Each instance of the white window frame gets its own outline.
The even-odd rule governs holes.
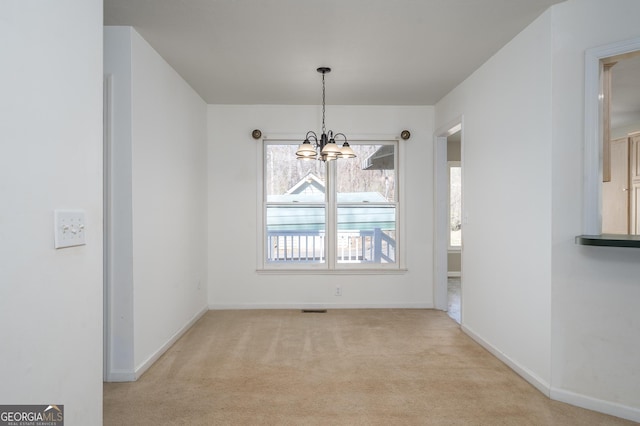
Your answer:
[[[263,138],[258,142],[258,149],[257,204],[258,232],[256,256],[257,254],[257,272],[264,274],[380,274],[392,274],[403,273],[407,271],[405,262],[404,203],[404,175],[402,166],[404,162],[401,138],[395,136],[365,137],[351,136],[348,141],[352,144],[394,144],[396,148],[395,168],[396,174],[396,198],[395,202],[396,216],[396,242],[395,263],[338,263],[337,258],[337,210],[338,204],[335,198],[335,190],[336,168],[335,161],[329,162],[327,173],[327,195],[325,203],[327,221],[325,231],[326,238],[325,263],[271,263],[266,261],[266,244],[267,240],[266,221],[265,172],[265,149],[268,144],[300,144],[299,134],[294,137],[288,135],[275,135],[267,136],[263,134]],[[355,159],[354,161],[362,161],[362,159]]]

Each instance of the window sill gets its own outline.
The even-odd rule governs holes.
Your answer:
[[[261,275],[401,275],[409,271],[406,268],[400,269],[339,269],[333,270],[321,269],[281,269],[257,269],[256,272]]]
[[[613,247],[625,247],[640,248],[640,235],[607,234],[603,234],[599,235],[582,235],[575,237],[576,244],[590,246]]]

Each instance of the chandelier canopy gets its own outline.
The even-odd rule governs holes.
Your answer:
[[[326,108],[325,103],[325,75],[332,70],[328,67],[319,67],[316,71],[322,74],[322,132],[319,138],[314,131],[308,131],[303,142],[299,147],[296,153],[297,159],[316,159],[324,161],[334,160],[340,158],[355,158],[356,156],[349,144],[346,136],[342,133],[336,133],[334,134],[332,130],[326,131],[325,122],[325,112]],[[345,140],[340,148],[336,143],[336,138]]]

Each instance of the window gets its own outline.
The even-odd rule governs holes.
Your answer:
[[[449,249],[460,249],[462,244],[462,232],[461,227],[462,223],[461,219],[462,205],[461,201],[462,197],[462,190],[461,169],[460,162],[454,161],[448,162],[449,176]]]
[[[262,257],[263,269],[300,269],[333,270],[337,269],[398,268],[398,209],[398,141],[373,141],[349,142],[358,158],[325,162],[314,160],[297,160],[295,153],[300,141],[278,141],[264,141],[263,164],[263,235],[261,243],[264,250]]]

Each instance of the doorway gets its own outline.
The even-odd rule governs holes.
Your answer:
[[[448,236],[447,259],[447,293],[448,297],[447,310],[449,316],[457,322],[461,323],[461,274],[462,226],[462,178],[461,155],[461,130],[458,131],[447,137],[448,196],[449,218],[447,229]]]
[[[436,133],[434,148],[435,203],[434,252],[434,304],[436,308],[446,311],[458,323],[462,323],[462,180],[462,155],[463,151],[462,118],[458,118]]]

